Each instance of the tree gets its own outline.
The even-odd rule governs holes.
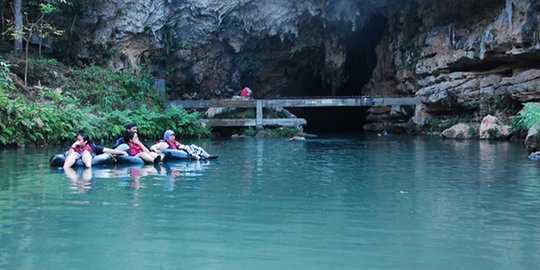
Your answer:
[[[49,0],[45,3],[39,3],[39,11],[37,19],[35,21],[31,22],[26,11],[25,14],[26,24],[23,29],[22,36],[26,42],[25,53],[25,62],[24,83],[27,87],[28,67],[28,61],[29,45],[32,38],[35,33],[40,37],[40,54],[41,52],[41,39],[48,36],[50,34],[58,35],[62,35],[63,31],[58,29],[53,26],[49,24],[44,22],[45,15],[52,13],[55,9],[54,3],[66,3],[66,0]],[[17,37],[17,30],[15,30],[15,34]]]
[[[23,40],[23,30],[24,28],[23,23],[22,4],[22,0],[14,0],[13,2],[14,18],[15,29],[14,30],[14,39],[15,37],[14,45],[14,49],[16,54],[18,54],[22,52]]]

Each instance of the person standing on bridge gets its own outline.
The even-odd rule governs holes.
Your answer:
[[[253,93],[251,89],[247,87],[246,87],[242,90],[241,95],[241,97],[247,99],[253,98],[252,97]]]

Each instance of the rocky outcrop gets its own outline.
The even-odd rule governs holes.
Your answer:
[[[413,113],[412,109],[407,106],[388,106],[386,107],[373,107],[367,110],[368,114],[366,120],[371,123],[364,125],[364,130],[369,131],[380,131],[385,130],[389,131],[393,133],[397,133],[410,132],[414,130],[414,125],[410,120]]]
[[[441,137],[443,138],[452,139],[469,139],[473,137],[473,132],[471,132],[471,127],[468,125],[463,123],[459,123],[445,130],[441,133]]]
[[[538,124],[533,125],[528,131],[525,141],[525,146],[528,152],[530,153],[540,151],[540,123],[536,123]]]
[[[421,114],[436,118],[441,117],[469,115],[478,121],[485,115],[494,114],[504,121],[521,108],[521,103],[539,99],[540,65],[535,64],[540,58],[538,18],[540,10],[540,2],[527,0],[484,0],[482,1],[415,1],[416,5],[410,3],[390,6],[386,12],[389,19],[387,33],[377,50],[379,56],[377,66],[370,82],[366,87],[365,92],[384,95],[395,94],[407,94],[421,97],[423,104]]]
[[[488,115],[482,119],[479,132],[480,138],[485,140],[500,139],[508,138],[510,135],[510,125],[505,125],[496,117]]]
[[[81,52],[80,57],[94,57],[101,53],[89,51],[98,48],[113,56],[108,60],[110,68],[119,71],[137,71],[143,63],[148,67],[159,71],[158,76],[166,77],[168,86],[174,98],[202,98],[231,96],[248,84],[254,89],[256,97],[286,95],[294,95],[300,80],[305,80],[310,71],[313,77],[319,77],[329,94],[337,94],[347,77],[344,71],[347,57],[346,38],[363,27],[378,6],[384,5],[386,0],[374,5],[368,1],[344,0],[335,1],[241,0],[189,0],[185,1],[173,0],[109,0],[96,5],[84,28],[91,30],[87,43],[88,48]]]

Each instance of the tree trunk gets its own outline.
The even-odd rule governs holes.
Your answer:
[[[15,30],[15,44],[14,42],[15,53],[18,54],[22,52],[23,46],[23,23],[22,4],[22,0],[14,0],[13,3],[14,12]]]
[[[29,61],[28,57],[29,45],[30,39],[33,33],[32,34],[32,29],[31,27],[28,40],[26,40],[25,57],[25,67],[24,78],[24,82],[25,86],[27,86],[28,68],[28,61]]]
[[[42,54],[42,50],[43,34],[43,22],[42,21],[39,25],[39,28],[37,29],[39,34],[38,33],[39,41],[39,45],[38,54],[40,58]]]
[[[2,26],[0,30],[0,35],[3,41],[5,34],[4,36],[5,28],[5,19],[4,15],[5,7],[6,3],[5,0],[1,0],[0,3],[1,3],[0,7],[0,18]]]

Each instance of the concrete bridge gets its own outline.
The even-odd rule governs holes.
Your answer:
[[[299,118],[285,118],[265,119],[263,116],[263,108],[268,107],[282,107],[286,108],[307,107],[361,107],[409,105],[415,105],[420,103],[420,99],[416,97],[382,98],[383,97],[344,97],[322,98],[311,98],[303,97],[301,98],[267,99],[235,99],[213,100],[177,100],[168,103],[168,107],[179,106],[185,108],[196,108],[200,109],[204,108],[219,107],[256,108],[256,119],[201,119],[202,123],[211,126],[231,127],[232,126],[254,126],[260,129],[264,126],[284,126],[299,127],[307,123],[305,119]]]

